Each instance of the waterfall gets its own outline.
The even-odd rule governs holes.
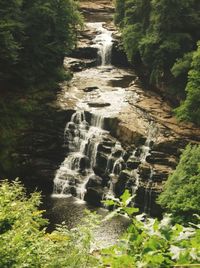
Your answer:
[[[148,133],[147,134],[147,138],[144,145],[140,147],[142,152],[140,158],[141,162],[145,163],[146,161],[147,156],[150,155],[150,149],[151,141],[152,143],[155,139],[157,131],[157,128],[153,121],[151,121],[149,125]]]
[[[146,163],[146,159],[149,154],[150,156],[150,152],[151,142],[156,140],[157,128],[154,122],[152,120],[149,125],[149,128],[147,138],[145,144],[146,145],[143,145],[141,149],[142,149],[141,160],[142,163]],[[153,180],[152,180],[154,172],[153,168],[151,166],[151,170],[150,174],[145,191],[144,200],[144,212],[148,215],[150,215],[151,203],[152,186]]]
[[[91,124],[86,121],[85,113],[82,111],[76,111],[72,116],[70,122],[68,122],[65,128],[64,135],[64,142],[69,151],[67,156],[56,173],[54,180],[54,189],[53,194],[58,196],[67,195],[72,195],[76,196],[80,198],[84,198],[85,187],[90,176],[93,172],[93,168],[95,165],[98,146],[102,139],[103,134],[108,132],[102,129],[103,125],[103,119],[98,115],[92,115]]]
[[[101,22],[97,22],[99,23],[88,23],[87,25],[97,30],[97,34],[93,41],[96,44],[93,46],[98,48],[98,54],[100,58],[101,66],[107,66],[111,64],[111,56],[113,43],[112,32],[103,27],[103,23]]]
[[[144,203],[144,212],[148,215],[150,215],[151,203],[152,188],[152,184],[153,180],[152,179],[154,172],[152,168],[151,171],[150,178],[149,178],[145,192]]]
[[[66,125],[64,133],[64,143],[68,151],[67,155],[63,162],[57,171],[54,180],[54,194],[59,197],[71,195],[78,197],[80,199],[84,199],[87,186],[92,182],[94,186],[99,181],[92,181],[92,178],[96,176],[102,176],[103,184],[99,187],[106,187],[107,189],[104,196],[106,198],[115,197],[117,184],[120,181],[123,185],[123,180],[122,176],[125,176],[124,189],[129,188],[134,196],[140,186],[141,181],[139,167],[137,167],[137,163],[147,164],[146,159],[150,152],[152,143],[156,138],[157,126],[152,122],[150,122],[145,144],[130,152],[127,159],[127,153],[123,148],[120,142],[110,136],[108,131],[104,130],[104,118],[97,114],[86,115],[85,111],[77,111],[71,116],[71,120]],[[151,167],[151,173],[146,185],[144,196],[144,211],[148,214],[150,213],[153,178],[153,170]],[[126,175],[130,178],[128,181]],[[102,171],[101,175],[98,174]]]

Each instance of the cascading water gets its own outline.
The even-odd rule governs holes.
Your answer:
[[[151,197],[152,193],[152,184],[153,180],[152,180],[154,172],[152,168],[151,171],[150,175],[145,192],[144,203],[144,212],[148,215],[150,215],[151,205],[152,195]]]
[[[149,125],[149,129],[145,145],[142,146],[142,149],[141,162],[146,163],[146,159],[148,155],[150,155],[151,142],[154,141],[155,141],[157,130],[157,128],[154,122],[152,120]],[[145,192],[144,201],[144,212],[148,215],[150,215],[151,203],[152,186],[153,180],[152,180],[154,172],[153,168],[151,166],[150,175],[147,184]]]
[[[101,63],[101,66],[107,66],[111,64],[111,56],[113,41],[112,36],[112,32],[103,27],[103,23],[101,22],[97,22],[99,23],[89,23],[87,24],[88,26],[96,29],[98,33],[96,37],[92,40],[95,44],[94,46],[98,48],[98,52]]]
[[[151,142],[154,141],[156,134],[156,128],[152,121],[150,123],[145,144],[134,150],[130,153],[128,158],[126,157],[127,153],[122,147],[120,142],[113,138],[108,138],[109,132],[104,130],[104,117],[100,115],[103,111],[99,112],[94,110],[86,120],[86,112],[79,110],[72,115],[70,122],[67,123],[64,134],[65,145],[69,151],[67,156],[56,173],[54,181],[54,194],[60,197],[68,195],[73,195],[83,200],[86,192],[85,200],[88,200],[88,190],[96,192],[98,196],[98,192],[95,188],[101,187],[103,194],[101,198],[110,196],[115,197],[123,193],[121,191],[127,188],[131,190],[132,194],[135,195],[140,185],[141,180],[140,173],[137,163],[146,164],[146,159],[150,152]],[[94,47],[98,48],[101,66],[106,66],[111,64],[112,39],[112,32],[104,28],[102,23],[87,23],[89,28],[93,28],[97,34],[93,41]],[[144,210],[148,213],[150,209],[151,201],[151,191],[153,171],[151,169],[151,175],[146,185],[146,189],[144,199]],[[98,67],[99,71],[102,69]],[[139,154],[136,153],[138,149]]]
[[[71,116],[71,121],[67,123],[64,134],[65,144],[69,151],[68,155],[63,162],[60,167],[57,171],[54,181],[54,190],[53,194],[61,197],[64,195],[74,195],[82,199],[84,199],[85,187],[89,178],[93,173],[93,168],[95,165],[97,150],[98,146],[102,139],[102,136],[108,132],[102,129],[103,125],[103,120],[100,116],[96,115],[92,115],[91,122],[91,126],[86,120],[84,111],[77,111]]]

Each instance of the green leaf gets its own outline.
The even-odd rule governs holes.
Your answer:
[[[124,211],[129,215],[131,215],[138,212],[140,210],[137,208],[129,207],[125,207],[127,208],[124,208]]]
[[[123,205],[126,206],[127,205],[127,201],[130,199],[131,195],[129,191],[129,190],[126,189],[123,194],[120,198],[121,200]]]

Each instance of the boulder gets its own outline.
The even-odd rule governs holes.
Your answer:
[[[108,160],[108,156],[105,154],[101,152],[98,152],[96,158],[96,163],[94,169],[96,174],[98,174],[100,176],[104,176],[106,172],[107,164]]]
[[[80,172],[85,170],[85,169],[89,167],[89,161],[88,157],[84,156],[80,159],[79,166]]]
[[[104,190],[103,187],[102,187],[96,186],[98,187],[88,187],[87,191],[84,197],[84,200],[91,204],[95,206],[100,206],[101,204],[102,199],[104,194]]]

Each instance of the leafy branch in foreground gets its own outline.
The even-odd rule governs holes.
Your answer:
[[[98,258],[91,254],[92,232],[97,223],[97,218],[95,214],[89,213],[84,221],[74,229],[68,230],[64,224],[60,225],[51,233],[47,233],[45,227],[48,221],[42,218],[43,211],[37,210],[40,203],[40,193],[33,193],[29,198],[25,194],[25,190],[18,180],[11,183],[4,181],[0,184],[0,267],[5,268],[23,268],[27,267],[44,268],[82,268],[86,267],[91,268],[103,267],[124,268],[129,268],[133,267],[142,268],[161,268],[172,267],[178,265],[190,267],[190,265],[200,262],[200,224],[191,224],[191,227],[186,228],[178,224],[172,226],[168,217],[166,217],[160,222],[155,219],[148,219],[145,223],[142,215],[131,218],[132,222],[127,231],[115,246],[99,251]],[[133,198],[127,190],[121,197],[122,198],[105,201],[109,205],[115,206],[117,212],[131,216],[138,209],[127,207]]]
[[[25,267],[46,268],[61,268],[68,267],[72,268],[89,267],[96,267],[97,260],[90,254],[92,238],[91,237],[91,232],[96,222],[96,215],[90,213],[87,217],[86,222],[74,229],[70,230],[65,226],[63,225],[58,226],[52,233],[46,233],[46,228],[47,220],[42,218],[43,211],[37,210],[40,203],[40,193],[33,193],[30,197],[26,197],[24,188],[18,180],[11,183],[5,181],[0,184],[0,268],[21,268]]]
[[[160,223],[157,219],[148,219],[145,221],[144,215],[140,215],[131,219],[132,222],[127,231],[117,244],[107,249],[102,250],[102,267],[125,268],[133,268],[137,267],[140,268],[144,267],[155,268],[161,268],[172,267],[176,265],[183,265],[187,264],[187,268],[194,264],[200,263],[200,224],[191,224],[194,226],[186,228],[178,224],[172,225],[168,214]],[[132,198],[127,189],[119,201],[114,199],[106,201],[107,205],[117,206],[116,212],[123,211],[130,216],[133,214],[133,210],[127,210],[127,206]],[[121,208],[118,207],[122,204]]]

